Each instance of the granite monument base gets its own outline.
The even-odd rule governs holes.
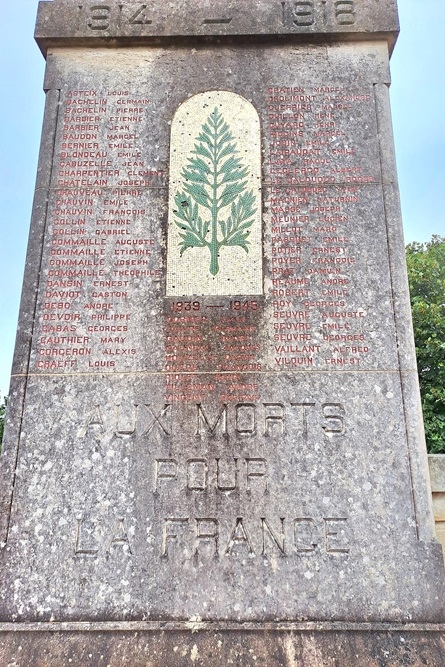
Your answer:
[[[10,667],[125,667],[157,667],[162,664],[171,667],[218,667],[225,665],[249,667],[440,667],[445,664],[445,625],[411,625],[319,623],[298,624],[294,623],[266,624],[194,624],[161,623],[95,624],[30,624],[19,628],[6,624],[0,627],[0,664]]]

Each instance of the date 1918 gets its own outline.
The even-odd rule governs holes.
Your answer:
[[[356,21],[356,4],[355,0],[295,0],[288,2],[284,0],[281,2],[282,8],[282,17],[283,25],[287,25],[291,21],[296,27],[310,27],[319,22],[325,25],[329,23],[333,19],[337,25],[353,25]]]
[[[78,4],[78,21],[77,30],[85,26],[92,33],[100,34],[101,31],[117,31],[129,29],[143,31],[145,26],[155,31],[158,24],[159,17],[152,3],[132,2],[118,2],[110,0],[103,2],[92,3]],[[357,0],[280,0],[276,0],[276,11],[281,13],[282,26],[294,30],[300,29],[319,28],[323,30],[329,25],[346,26],[356,24]],[[232,29],[236,24],[236,15],[219,19],[209,18],[204,11],[201,15],[196,15],[198,27],[216,24],[229,25]]]

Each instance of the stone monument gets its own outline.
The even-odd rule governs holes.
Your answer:
[[[389,105],[389,58],[399,30],[395,0],[171,0],[52,0],[39,3],[36,38],[47,61],[45,119],[10,395],[10,422],[1,459],[0,664],[17,667],[165,667],[233,665],[248,667],[444,666],[445,576],[440,546],[435,539],[413,345]]]

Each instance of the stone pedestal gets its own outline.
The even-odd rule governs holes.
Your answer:
[[[40,2],[36,36],[47,61],[45,122],[10,398],[10,422],[1,463],[0,662],[21,667],[222,665],[387,666],[444,665],[445,579],[441,549],[435,538],[409,307],[388,94],[389,58],[398,30],[395,2],[342,0],[254,3],[73,2]]]
[[[433,502],[433,510],[435,522],[437,538],[442,545],[445,559],[445,455],[429,455],[428,459],[431,481],[431,486]]]

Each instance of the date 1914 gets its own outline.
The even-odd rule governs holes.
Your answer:
[[[350,26],[356,24],[357,4],[356,0],[282,0],[276,3],[277,20],[282,23],[283,29],[292,31],[305,30],[311,31],[315,29],[325,30],[329,26],[333,27]],[[150,27],[150,32],[156,31],[157,18],[155,9],[151,4],[136,2],[127,3],[103,2],[99,2],[92,4],[78,4],[78,30],[86,29],[93,34],[105,31],[135,31],[142,32],[145,26]],[[224,16],[207,16],[207,12],[203,12],[201,17],[195,19],[198,23],[195,28],[219,24],[230,26],[229,30],[236,29],[237,19],[236,7],[228,13],[224,11]]]

